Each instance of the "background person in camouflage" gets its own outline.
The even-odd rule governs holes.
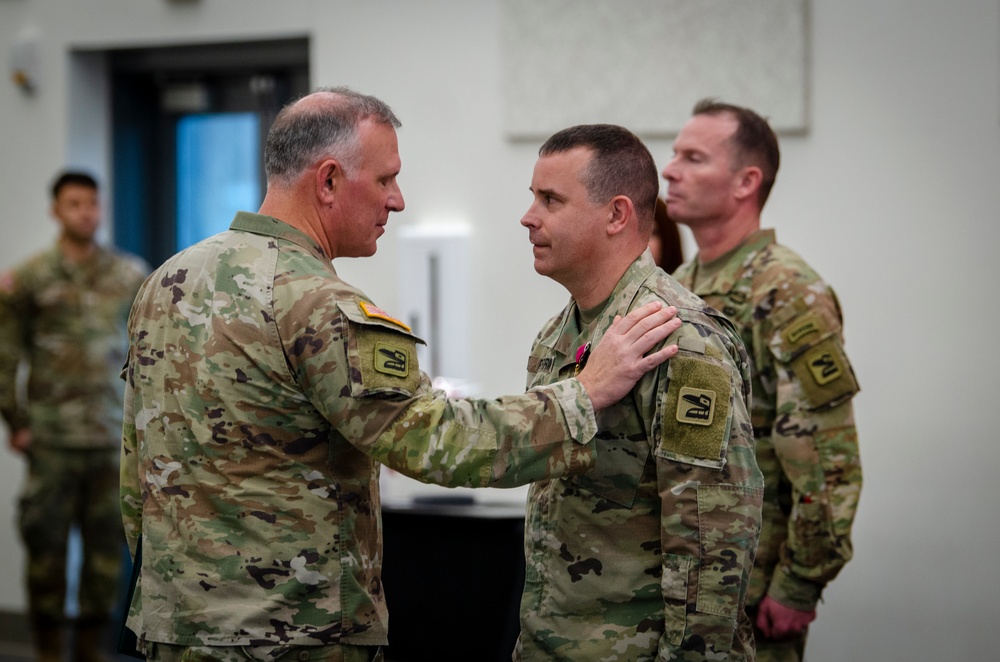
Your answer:
[[[860,493],[862,478],[851,400],[859,388],[842,347],[841,311],[834,293],[798,255],[775,242],[774,230],[760,230],[760,213],[775,180],[779,162],[778,140],[766,121],[751,110],[704,99],[695,106],[694,114],[676,138],[673,158],[662,172],[669,184],[667,204],[670,217],[691,227],[700,253],[677,272],[676,277],[737,324],[754,365],[752,413],[759,462],[766,483],[763,529],[748,602],[757,627],[758,660],[799,660],[803,655],[807,625],[813,620],[822,589],[852,556],[850,533]]]
[[[763,482],[755,461],[749,415],[749,362],[733,326],[657,267],[647,247],[659,182],[653,158],[639,139],[624,128],[611,125],[583,125],[557,132],[541,146],[530,186],[535,199],[520,223],[528,228],[536,271],[562,284],[572,295],[567,307],[546,324],[536,339],[528,363],[528,388],[536,388],[569,377],[587,358],[587,347],[601,341],[613,318],[655,300],[676,307],[684,323],[669,339],[681,348],[676,356],[642,378],[624,398],[598,413],[597,463],[587,474],[543,481],[530,487],[526,520],[526,581],[521,607],[521,633],[514,659],[591,661],[684,660],[753,660],[753,643],[744,604],[759,531]]]
[[[594,411],[620,399],[640,376],[676,352],[675,345],[642,357],[681,324],[668,307],[652,306],[621,321],[595,354],[598,364],[571,379],[521,395],[493,400],[447,400],[418,368],[415,339],[406,326],[374,305],[361,291],[337,278],[330,259],[373,255],[390,213],[402,210],[395,114],[378,99],[340,88],[318,91],[282,109],[268,135],[265,154],[268,189],[258,214],[238,213],[229,230],[173,256],[144,283],[130,317],[120,501],[127,537],[133,550],[142,534],[142,573],[128,623],[146,641],[149,659],[248,659],[369,660],[387,640],[387,615],[380,577],[382,560],[378,483],[378,461],[419,479],[449,486],[514,486],[550,475],[577,474],[593,464]]]
[[[66,591],[67,542],[71,526],[79,526],[83,543],[76,642],[76,659],[97,659],[102,631],[112,610],[122,554],[122,540],[117,493],[122,387],[119,375],[126,351],[125,323],[129,308],[147,269],[138,259],[100,247],[94,239],[100,220],[97,182],[86,173],[66,172],[57,177],[53,185],[51,213],[61,229],[55,246],[0,276],[0,411],[10,430],[10,448],[28,459],[28,476],[19,503],[19,527],[27,552],[27,586],[29,615],[39,660],[59,660]],[[17,372],[23,363],[28,369],[26,397],[18,397]]]

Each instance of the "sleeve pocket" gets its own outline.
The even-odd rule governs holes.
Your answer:
[[[760,513],[763,489],[732,485],[700,485],[698,489],[699,535],[702,558],[699,570],[697,611],[733,619],[735,624],[740,606],[745,598],[750,568],[749,564],[755,552],[759,534]]]

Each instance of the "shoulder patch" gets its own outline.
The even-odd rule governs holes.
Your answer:
[[[855,376],[839,342],[835,337],[830,337],[817,344],[792,361],[792,368],[803,390],[810,407],[814,409],[834,406],[854,395],[859,389]]]
[[[403,322],[391,316],[380,308],[369,302],[364,301],[360,301],[359,306],[364,314],[370,318],[377,318],[389,322],[398,326],[410,333],[411,327]]]
[[[730,370],[723,364],[709,357],[689,354],[679,354],[668,361],[669,382],[659,408],[659,426],[656,455],[680,462],[715,468],[723,468],[732,422],[733,381]]]
[[[413,342],[404,343],[392,343],[381,341],[377,341],[374,346],[374,369],[382,373],[402,378],[408,376],[410,365],[410,351]]]
[[[793,348],[815,334],[822,337],[826,330],[823,320],[814,314],[806,314],[795,321],[782,331],[782,335],[787,345]]]
[[[388,329],[384,327],[360,325],[350,330],[353,336],[352,342],[356,344],[358,371],[355,376],[360,379],[360,383],[355,384],[354,395],[363,395],[382,390],[407,393],[415,393],[420,383],[420,375],[416,352],[416,342],[414,338]]]
[[[676,420],[681,423],[705,426],[713,425],[715,405],[718,395],[717,391],[685,387],[680,387],[678,405],[676,413]]]

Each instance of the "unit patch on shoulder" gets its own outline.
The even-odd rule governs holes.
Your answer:
[[[376,371],[386,374],[402,378],[407,376],[409,371],[409,355],[408,348],[404,346],[396,344],[391,344],[384,342],[376,342],[374,349],[374,367]]]
[[[830,337],[815,345],[793,360],[791,366],[808,404],[811,409],[833,406],[849,398],[859,390],[854,374],[839,342],[835,337]]]
[[[377,325],[354,325],[351,329],[354,336],[352,343],[356,343],[356,350],[352,351],[351,363],[357,366],[356,376],[359,382],[352,387],[355,395],[362,395],[383,390],[401,393],[414,393],[420,387],[421,377],[415,339],[398,331]]]
[[[729,437],[732,414],[733,382],[731,372],[725,365],[709,357],[681,352],[670,360],[668,366],[668,384],[658,409],[654,430],[659,427],[656,454],[672,460],[717,468],[722,466]]]
[[[824,386],[835,380],[842,374],[843,370],[835,353],[831,351],[830,347],[822,345],[806,354],[805,361],[813,378],[817,385]]]
[[[379,319],[392,323],[409,332],[411,331],[411,327],[398,319],[392,317],[382,309],[369,302],[364,301],[360,301],[359,306],[362,311],[367,317]]]
[[[717,395],[715,391],[686,387],[682,387],[679,392],[678,406],[676,413],[677,422],[702,426],[710,426],[713,422],[715,406]]]

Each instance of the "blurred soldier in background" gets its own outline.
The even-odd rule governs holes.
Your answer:
[[[74,652],[76,660],[96,660],[118,587],[123,538],[117,501],[123,387],[119,376],[126,354],[125,322],[135,294],[148,270],[139,259],[99,246],[94,237],[101,221],[97,182],[85,173],[65,172],[53,183],[51,212],[61,229],[56,245],[0,276],[0,412],[8,425],[10,448],[27,459],[28,475],[20,501],[19,527],[27,552],[27,587],[30,621],[40,661],[58,660],[61,654],[66,582],[67,545],[71,527],[78,527],[83,543]],[[26,367],[26,388],[20,389],[19,373]]]

